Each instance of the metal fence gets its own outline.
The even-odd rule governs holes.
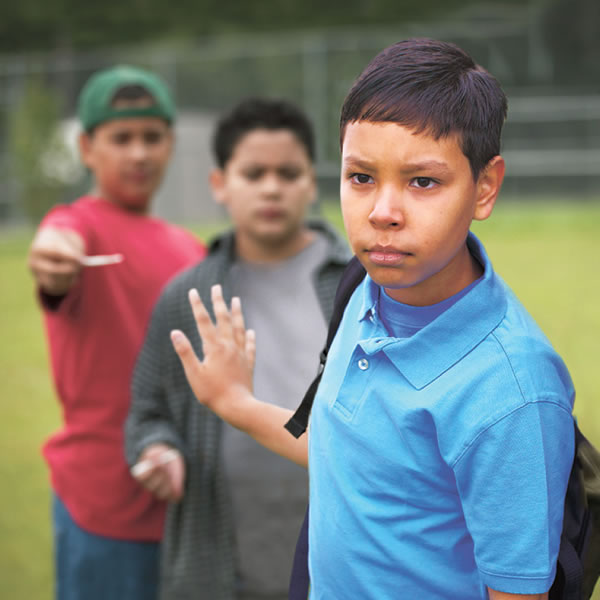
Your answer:
[[[193,44],[110,49],[84,55],[65,54],[9,57],[0,60],[0,222],[24,219],[22,200],[23,181],[14,175],[14,153],[9,136],[15,113],[22,104],[28,83],[34,79],[58,98],[63,119],[73,118],[77,94],[86,79],[97,69],[117,63],[131,63],[151,67],[167,79],[173,90],[181,113],[176,126],[177,150],[155,204],[156,213],[180,222],[211,219],[220,214],[211,198],[206,179],[212,164],[209,143],[216,114],[249,94],[290,98],[302,106],[312,118],[317,132],[317,171],[323,195],[336,195],[338,172],[338,122],[340,105],[354,78],[378,51],[401,38],[416,36],[434,37],[458,43],[500,79],[509,97],[509,117],[504,134],[504,152],[508,167],[505,188],[508,194],[592,194],[600,180],[600,87],[583,83],[575,89],[562,89],[554,83],[551,55],[540,39],[535,13],[523,12],[502,18],[429,24],[406,24],[386,29],[346,30],[202,38]],[[46,171],[53,170],[55,178],[64,179],[59,198],[67,201],[83,191],[90,181],[84,171],[70,170],[52,150],[41,152]]]

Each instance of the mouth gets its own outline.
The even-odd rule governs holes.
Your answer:
[[[133,182],[138,183],[144,183],[152,179],[153,174],[149,171],[134,171],[127,174],[128,179]]]
[[[257,212],[259,218],[267,220],[277,220],[281,219],[285,216],[285,212],[279,209],[264,209]]]
[[[375,246],[365,249],[365,252],[373,264],[381,266],[396,266],[405,262],[408,257],[412,256],[412,253],[408,252],[389,246],[374,245]]]

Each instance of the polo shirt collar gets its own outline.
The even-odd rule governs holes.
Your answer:
[[[409,338],[403,339],[392,338],[362,341],[360,345],[368,355],[382,350],[401,373],[417,390],[426,386],[459,361],[487,337],[492,330],[500,323],[506,312],[507,305],[503,283],[493,270],[491,263],[482,245],[473,233],[469,233],[467,243],[470,251],[484,267],[484,273],[480,281],[463,297],[433,321]],[[379,290],[378,286],[367,276],[363,291],[363,297],[359,317],[361,321],[374,315],[377,307]]]

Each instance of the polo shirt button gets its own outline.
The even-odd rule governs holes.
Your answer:
[[[369,363],[367,359],[366,358],[362,358],[358,360],[358,366],[360,370],[367,370],[369,366]]]

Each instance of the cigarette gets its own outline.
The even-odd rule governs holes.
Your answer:
[[[83,266],[88,267],[92,267],[116,264],[121,263],[124,259],[123,254],[115,253],[117,254],[103,255],[82,256],[80,259],[80,262]]]
[[[135,478],[145,473],[156,465],[163,465],[174,460],[178,456],[178,452],[173,449],[166,451],[159,455],[157,459],[146,459],[139,462],[131,468],[131,473]]]

